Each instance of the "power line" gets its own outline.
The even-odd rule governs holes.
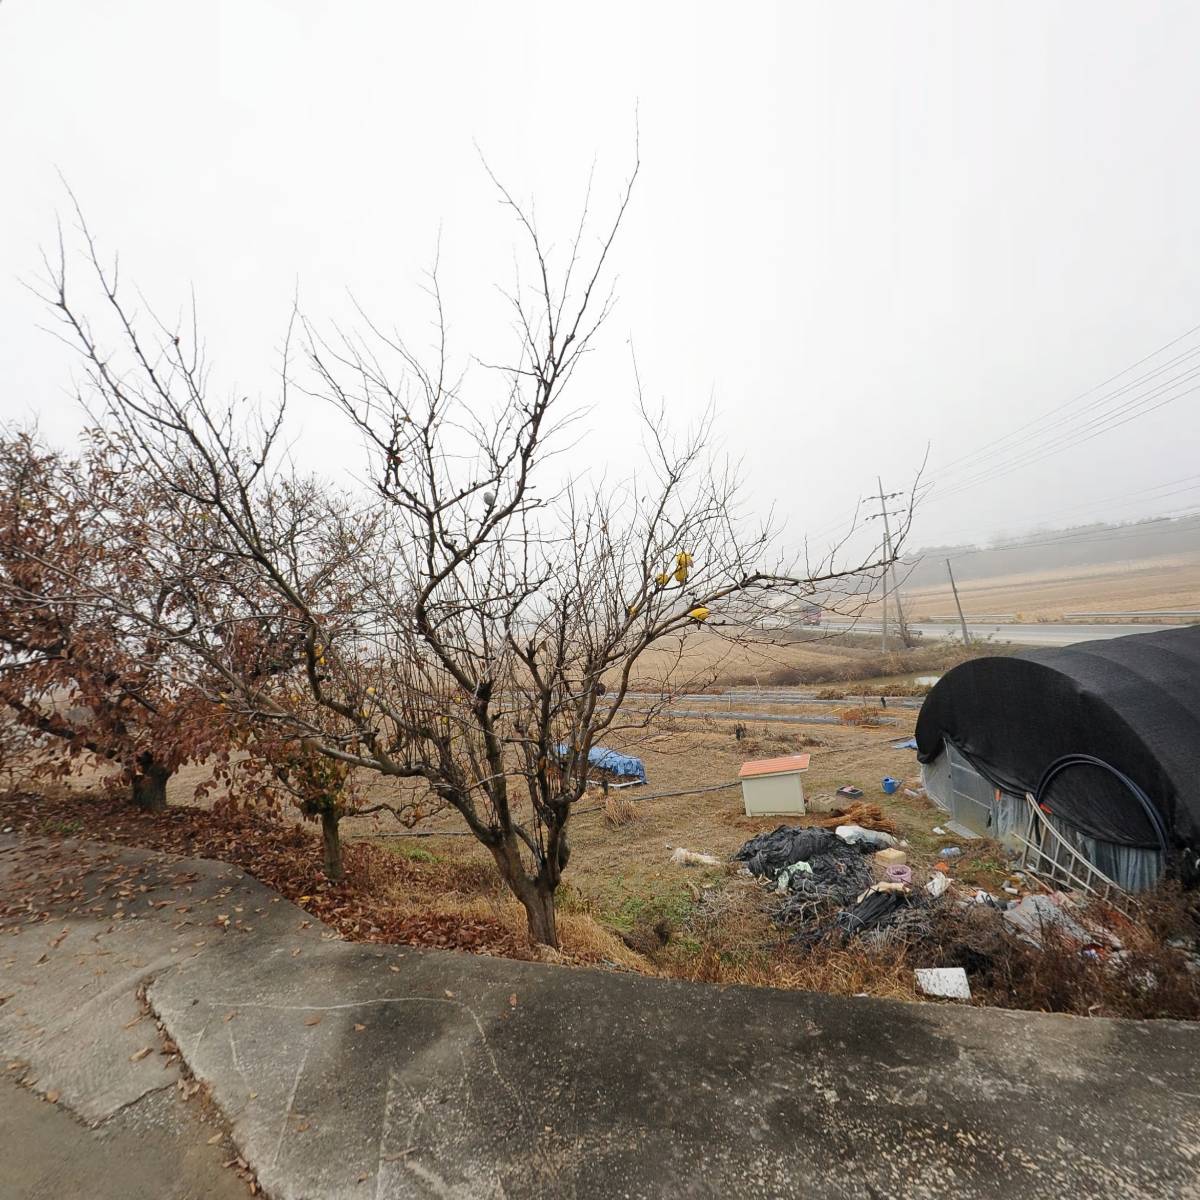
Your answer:
[[[1042,424],[1050,418],[1068,409],[1142,365],[1200,331],[1200,324],[1198,324],[1098,384],[1011,431],[946,464],[941,468],[942,472],[949,472],[960,464],[984,454],[989,450],[1015,438],[1020,434]],[[1197,352],[1195,348],[1171,360],[1176,362]],[[1157,370],[1165,369],[1173,364],[1169,363]]]
[[[1060,436],[1025,457],[998,463],[994,467],[975,478],[959,483],[936,495],[937,500],[946,499],[1034,464],[1065,450],[1076,448],[1111,430],[1143,417],[1200,389],[1198,382],[1176,394],[1159,399],[1163,390],[1200,376],[1200,366],[1194,370],[1132,401],[1118,409],[1095,418],[1079,429]]]

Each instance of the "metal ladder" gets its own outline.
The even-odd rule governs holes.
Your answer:
[[[1114,881],[1102,872],[1055,829],[1038,805],[1033,795],[1027,792],[1025,796],[1028,818],[1025,834],[1013,834],[1021,849],[1020,865],[1022,870],[1031,874],[1047,885],[1057,884],[1078,888],[1123,909],[1136,906],[1136,901]]]

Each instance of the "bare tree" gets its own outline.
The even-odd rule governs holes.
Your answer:
[[[600,740],[646,723],[686,681],[682,649],[699,629],[739,640],[762,628],[783,629],[821,587],[878,578],[888,561],[881,551],[854,565],[788,562],[778,555],[776,530],[744,513],[738,473],[710,453],[710,418],[676,440],[666,432],[662,413],[642,404],[645,464],[620,483],[562,469],[577,424],[566,392],[612,305],[604,274],[634,180],[629,180],[610,224],[593,238],[588,210],[561,258],[547,249],[530,214],[500,187],[528,249],[533,274],[509,295],[518,348],[511,363],[453,370],[436,270],[431,283],[439,340],[429,360],[364,314],[361,332],[325,336],[301,323],[312,392],[329,400],[364,438],[369,487],[341,494],[298,476],[281,435],[294,372],[286,350],[281,397],[269,416],[211,402],[194,331],[139,328],[82,222],[85,252],[122,352],[103,342],[68,289],[65,254],[50,264],[52,304],[88,366],[88,401],[105,415],[109,435],[176,499],[178,513],[149,555],[175,562],[182,544],[201,549],[186,611],[141,617],[198,673],[219,674],[240,717],[284,730],[327,759],[397,781],[397,803],[450,806],[489,853],[525,911],[533,940],[556,946],[555,892],[569,859],[571,809],[588,788],[589,756]],[[270,676],[248,670],[267,610],[299,646],[297,671]],[[657,694],[636,713],[626,703],[636,667],[650,648],[672,647],[679,670],[662,670]],[[121,607],[120,596],[96,593],[97,605]],[[225,576],[236,562],[238,587]]]

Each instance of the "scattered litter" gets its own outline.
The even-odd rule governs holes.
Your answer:
[[[837,794],[844,797],[851,798],[860,798],[863,794],[862,790],[852,785],[845,785],[837,789]]]
[[[897,846],[898,839],[882,831],[866,829],[859,825],[838,825],[835,830],[836,835],[844,841],[852,845],[861,843],[880,848]]]
[[[939,858],[946,859],[961,856],[962,852],[961,848],[954,846],[947,846],[938,851]]]
[[[1002,890],[1009,895],[1018,896],[1020,893],[1019,888],[1008,884],[1004,884]]]
[[[912,883],[912,868],[902,863],[888,865],[885,870],[885,882],[901,884],[906,887]]]
[[[1038,947],[1042,945],[1045,931],[1052,928],[1058,934],[1083,945],[1119,949],[1122,942],[1106,929],[1084,926],[1081,915],[1066,910],[1074,905],[1065,893],[1026,895],[1020,902],[1011,904],[1004,912],[1004,919],[1015,927],[1025,940]]]
[[[949,886],[949,881],[946,875],[942,873],[935,872],[925,886],[927,891],[934,897],[939,897],[945,893]]]
[[[905,795],[914,798],[920,798],[924,793],[924,789],[915,789],[906,787],[903,789]]]
[[[876,852],[874,856],[876,862],[886,867],[905,864],[907,861],[907,857],[904,851],[891,847]]]
[[[915,737],[911,737],[907,739],[892,743],[892,748],[897,750],[902,749],[917,749],[917,742]]]
[[[886,775],[881,782],[882,791],[886,794],[890,795],[895,793],[900,788],[900,781]]]
[[[813,874],[813,868],[809,862],[801,860],[784,869],[779,873],[776,883],[776,891],[780,894],[786,893],[790,887],[791,880],[797,873]]]
[[[947,835],[947,830],[939,825],[932,828],[932,832],[940,837],[943,837]]]
[[[974,893],[973,900],[975,904],[995,907],[1002,907],[990,893],[983,889],[979,889]]]
[[[907,889],[899,883],[880,883],[870,888],[850,907],[838,913],[834,919],[835,923],[848,937],[880,925],[900,907],[907,903]]]
[[[679,846],[672,853],[670,860],[673,864],[683,866],[703,866],[710,867],[722,865],[722,860],[714,856],[689,850]]]
[[[921,968],[915,970],[916,983],[919,989],[926,995],[953,999],[970,1000],[971,996],[970,989],[965,970],[961,966],[947,968]]]

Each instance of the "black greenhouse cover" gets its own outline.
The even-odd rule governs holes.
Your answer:
[[[1033,792],[1048,810],[1091,836],[1131,846],[1159,846],[1164,829],[1172,845],[1200,845],[1200,626],[1183,628],[969,661],[949,671],[927,696],[917,722],[918,759],[926,763],[937,757],[948,738],[996,785],[1016,794]]]

